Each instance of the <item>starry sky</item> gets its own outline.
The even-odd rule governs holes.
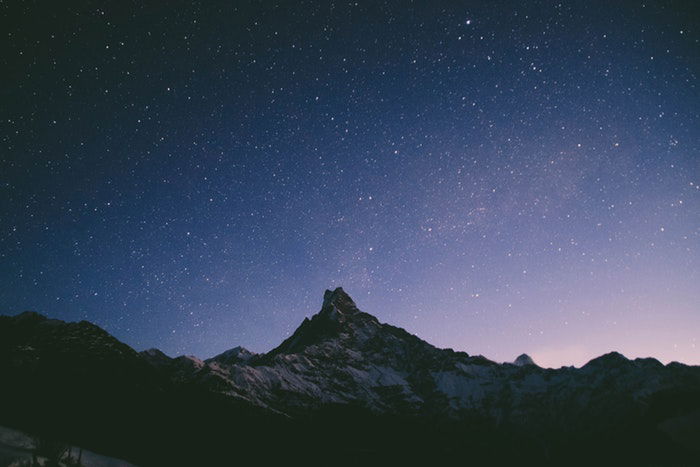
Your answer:
[[[700,364],[700,16],[694,1],[574,2],[414,2],[402,1],[0,2],[0,312],[10,314],[29,309],[63,320],[90,320],[138,350],[155,346],[172,355],[187,354],[208,357],[239,344],[259,353],[275,346],[321,306],[323,290],[342,285],[361,309],[438,345],[509,362],[524,351],[545,366],[577,365],[608,351]]]

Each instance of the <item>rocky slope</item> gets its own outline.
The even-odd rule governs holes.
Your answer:
[[[127,408],[130,419],[142,416],[139,407],[159,407],[151,418],[171,416],[174,403],[178,417],[186,406],[190,419],[218,427],[208,437],[229,435],[233,429],[221,414],[232,409],[242,424],[254,425],[263,413],[280,415],[274,426],[284,426],[280,420],[296,420],[310,430],[329,425],[343,430],[356,425],[364,428],[345,434],[355,441],[338,448],[357,454],[363,449],[383,453],[398,449],[369,438],[370,425],[388,426],[403,446],[406,438],[431,432],[442,433],[431,441],[447,453],[460,452],[446,440],[470,439],[473,452],[488,453],[492,442],[514,446],[536,459],[561,459],[572,447],[585,444],[622,455],[641,442],[649,452],[641,450],[636,458],[660,461],[679,458],[681,462],[700,454],[693,440],[700,439],[700,368],[674,363],[665,366],[652,358],[631,360],[615,352],[596,358],[581,368],[542,369],[528,355],[521,355],[511,364],[498,364],[479,356],[437,348],[399,328],[379,322],[374,316],[360,311],[352,299],[340,288],[325,293],[321,312],[303,321],[295,333],[267,354],[254,354],[239,346],[205,361],[187,356],[171,358],[154,348],[139,354],[90,323],[64,323],[32,313],[0,318],[0,370],[12,382],[3,390],[22,400],[27,385],[36,399],[52,389],[75,405],[84,399],[99,407],[108,399]],[[192,424],[173,423],[171,428],[187,434]],[[209,414],[194,407],[204,399],[212,410]],[[166,429],[156,421],[152,429]],[[110,417],[125,417],[111,410]]]
[[[624,410],[643,410],[655,394],[680,390],[700,391],[700,368],[675,363],[665,366],[653,358],[629,360],[620,354],[613,352],[593,360],[581,368],[542,369],[527,355],[520,355],[513,364],[498,364],[482,357],[435,347],[397,327],[381,323],[372,315],[362,312],[342,289],[332,291],[326,291],[321,311],[310,319],[305,319],[293,335],[267,354],[255,355],[239,347],[197,365],[189,365],[189,380],[202,382],[229,396],[245,399],[257,405],[288,413],[331,404],[354,404],[379,412],[443,415],[458,419],[463,412],[478,413],[498,420],[526,424],[555,423],[560,414],[555,409],[563,409],[579,418],[591,418],[600,411],[600,417]],[[619,404],[607,404],[612,399],[620,399]]]

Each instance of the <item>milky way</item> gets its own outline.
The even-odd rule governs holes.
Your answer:
[[[361,309],[434,343],[505,362],[526,351],[543,365],[577,365],[606,351],[700,364],[700,48],[699,15],[690,2],[360,2],[124,2],[20,3],[2,5],[0,140],[0,313],[31,309],[63,320],[91,320],[139,350],[149,347],[207,357],[236,345],[265,352],[289,335],[304,317],[319,310],[324,289],[343,285]]]

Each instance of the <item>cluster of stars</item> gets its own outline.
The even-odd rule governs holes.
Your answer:
[[[587,5],[549,2],[438,6],[413,2],[243,2],[228,5],[208,4],[180,8],[71,5],[41,10],[29,2],[6,9],[11,20],[0,55],[7,73],[0,115],[0,306],[5,313],[31,309],[62,319],[94,321],[137,349],[157,346],[169,353],[208,356],[239,344],[257,351],[269,350],[295,329],[303,317],[317,311],[323,289],[343,285],[364,310],[437,344],[506,361],[525,351],[544,364],[571,364],[615,348],[627,353],[700,363],[695,348],[699,324],[700,128],[696,91],[699,35],[687,12],[665,5],[618,5],[606,16]],[[578,342],[585,342],[585,351],[568,352]]]

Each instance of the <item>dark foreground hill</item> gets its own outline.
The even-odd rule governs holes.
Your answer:
[[[457,465],[505,464],[558,465],[700,465],[700,368],[674,363],[665,366],[653,359],[630,360],[614,352],[593,360],[581,368],[541,369],[525,354],[511,364],[498,364],[478,356],[435,347],[397,327],[390,326],[361,311],[341,288],[326,292],[321,312],[304,321],[292,336],[267,354],[254,354],[238,346],[205,362],[193,357],[170,358],[156,349],[138,353],[90,322],[66,323],[28,312],[12,317],[0,316],[0,423],[68,442],[144,465],[245,465],[249,463],[364,464],[409,464],[422,463]]]

